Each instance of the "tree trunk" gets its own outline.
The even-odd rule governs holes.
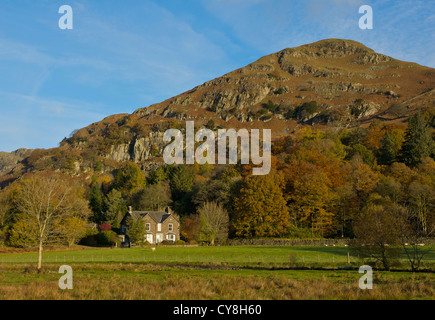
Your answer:
[[[382,245],[381,258],[383,265],[385,270],[389,271],[390,269],[390,267],[388,259],[385,245]]]
[[[37,267],[39,271],[40,270],[42,266],[42,255],[43,245],[42,240],[39,241],[38,258],[38,263]]]

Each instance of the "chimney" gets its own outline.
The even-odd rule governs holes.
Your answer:
[[[165,212],[169,214],[171,214],[171,210],[170,207],[166,207]]]
[[[128,213],[131,214],[133,210],[132,211],[132,206],[128,206]]]

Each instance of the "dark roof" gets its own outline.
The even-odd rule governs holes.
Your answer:
[[[157,223],[163,223],[167,218],[171,216],[172,215],[166,212],[154,211],[133,211],[129,214],[136,220],[140,219],[138,218],[140,217],[144,217],[147,215],[148,215]]]

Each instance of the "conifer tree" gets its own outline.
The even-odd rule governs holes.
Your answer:
[[[405,140],[400,151],[399,157],[402,162],[409,166],[414,167],[420,163],[422,159],[427,157],[434,156],[435,150],[435,143],[431,135],[431,132],[428,123],[423,114],[420,112],[409,119],[408,124],[408,128],[405,134]]]

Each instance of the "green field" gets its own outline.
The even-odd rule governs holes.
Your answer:
[[[151,247],[124,249],[97,249],[83,248],[79,250],[57,251],[48,251],[43,253],[43,263],[68,263],[72,264],[79,263],[166,263],[213,263],[218,262],[232,264],[273,264],[284,265],[289,264],[308,265],[340,265],[344,266],[348,264],[348,247],[322,246],[318,247],[310,246],[239,246],[193,247],[182,247],[160,246],[153,251]],[[31,263],[37,261],[37,252],[29,253],[0,254],[0,263]],[[430,265],[435,264],[435,249],[433,245],[423,248],[427,253],[424,257],[424,263]],[[362,262],[358,257],[349,253],[349,260],[352,264]],[[406,258],[404,254],[401,261],[406,264]]]
[[[430,272],[413,273],[405,270],[409,268],[404,259],[399,267],[405,271],[374,271],[374,290],[361,290],[358,285],[360,275],[357,268],[362,262],[358,257],[350,256],[350,265],[347,261],[348,247],[308,247],[261,246],[167,247],[160,246],[153,251],[150,247],[126,249],[101,249],[79,248],[75,250],[43,252],[43,272],[35,270],[37,253],[0,253],[0,299],[85,299],[90,300],[109,299],[279,299],[435,299],[435,273]],[[74,272],[74,289],[65,291],[58,289],[59,274],[58,269],[61,264],[71,265]],[[424,266],[433,270],[435,265],[433,247],[425,247],[428,252],[425,258]]]

